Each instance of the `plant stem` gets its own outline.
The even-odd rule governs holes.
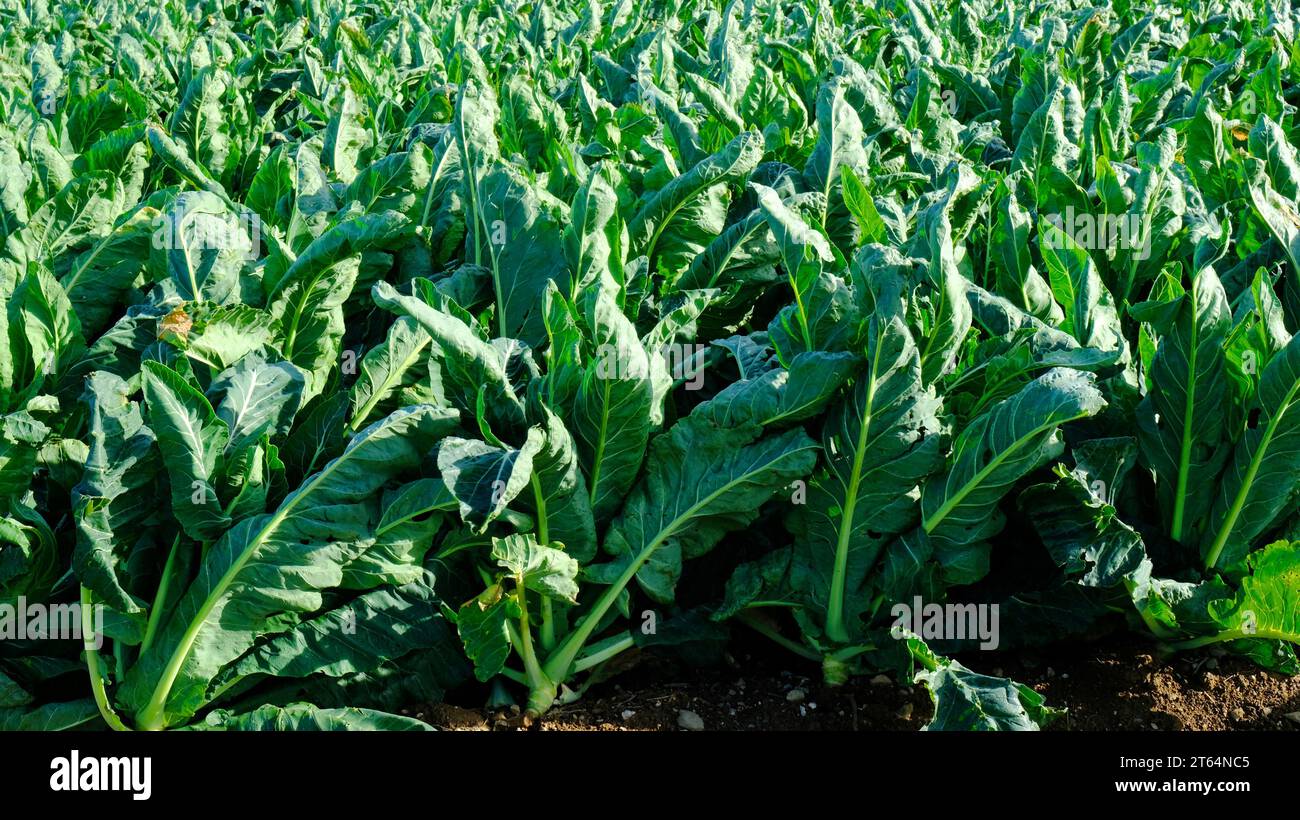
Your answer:
[[[139,652],[142,656],[151,645],[156,634],[169,589],[175,561],[180,541],[180,536],[178,532],[174,540],[164,565],[158,588],[151,607],[144,637],[141,643]]]
[[[847,578],[847,565],[850,542],[871,421],[873,416],[876,385],[875,375],[878,371],[880,351],[883,346],[877,338],[869,380],[867,384],[861,425],[858,434],[849,484],[846,492],[843,512],[840,522],[826,618],[826,632],[829,639],[838,643],[849,641],[848,630],[843,617]]]
[[[98,709],[106,724],[115,731],[130,731],[113,709],[108,699],[99,662],[98,650],[94,644],[94,624],[91,615],[94,606],[89,588],[80,586],[80,602],[83,643],[83,647],[93,695]]]
[[[554,648],[556,642],[553,610],[551,600],[543,594],[541,601],[541,623],[539,633],[539,641],[544,651],[549,652]]]
[[[737,615],[737,620],[772,640],[781,646],[803,658],[819,663],[823,662],[823,657],[814,651],[783,636],[767,624],[743,611]]]
[[[629,632],[588,655],[579,658],[574,662],[573,673],[581,672],[604,663],[635,645],[635,641],[631,633]]]
[[[566,637],[549,657],[544,667],[545,674],[553,681],[564,681],[569,677],[576,657],[605,614],[614,603],[623,590],[668,534],[662,532],[660,536],[650,543],[625,569],[597,600],[577,628]]]
[[[528,614],[526,594],[522,576],[516,578],[516,597],[521,611],[518,627],[509,624],[512,643],[516,646],[523,661],[530,691],[527,707],[528,713],[534,716],[541,716],[554,701],[558,683],[547,676],[540,665],[534,651]]]

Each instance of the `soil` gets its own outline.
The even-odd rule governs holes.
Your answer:
[[[556,707],[530,727],[516,707],[497,709],[467,708],[467,693],[453,693],[448,702],[406,710],[441,730],[506,730],[519,729],[604,731],[765,730],[915,731],[931,717],[931,702],[925,689],[884,676],[857,679],[842,687],[824,687],[816,666],[770,652],[766,646],[737,646],[720,667],[692,668],[662,658],[642,657],[628,670],[590,687],[577,702]],[[1010,676],[1045,695],[1050,706],[1068,709],[1048,730],[1300,730],[1300,679],[1262,671],[1246,660],[1216,652],[1187,653],[1168,659],[1156,657],[1150,644],[1121,638],[1093,645],[964,659],[967,665],[986,673]]]

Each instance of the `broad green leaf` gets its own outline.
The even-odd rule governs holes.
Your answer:
[[[448,436],[439,446],[437,456],[438,469],[447,488],[458,501],[462,520],[477,532],[482,532],[491,521],[500,516],[512,500],[528,487],[533,471],[533,460],[544,444],[544,436],[538,427],[529,432],[527,442],[519,449],[494,446],[478,440]]]
[[[232,523],[215,491],[215,480],[224,463],[223,455],[230,437],[229,424],[218,416],[201,392],[186,382],[183,377],[159,362],[149,361],[143,364],[143,387],[150,428],[154,431],[169,475],[173,513],[191,538],[201,542],[216,539]]]
[[[948,469],[926,481],[921,492],[922,526],[950,583],[972,583],[985,575],[988,568],[987,546],[982,543],[1002,529],[1004,518],[997,505],[1019,479],[1057,457],[1065,450],[1060,426],[1099,413],[1106,404],[1091,374],[1058,367],[1039,377],[974,420],[954,438]]]
[[[1213,268],[1206,267],[1193,278],[1190,291],[1184,292],[1180,284],[1171,282],[1177,294],[1168,309],[1173,314],[1170,321],[1157,328],[1160,341],[1149,371],[1150,388],[1138,410],[1139,439],[1144,457],[1154,470],[1169,535],[1182,543],[1196,543],[1207,516],[1218,476],[1228,452],[1225,443],[1229,437],[1224,422],[1228,397],[1224,349],[1230,322],[1226,296]]]
[[[759,506],[811,471],[816,459],[817,446],[801,429],[757,438],[758,427],[718,428],[702,420],[681,420],[652,443],[643,479],[634,487],[624,508],[607,533],[604,548],[617,560],[601,570],[587,569],[592,579],[612,581],[617,574],[633,570],[641,587],[657,602],[671,602],[683,560],[707,553],[726,532],[746,527],[757,518]]]
[[[228,710],[216,710],[208,714],[202,723],[187,728],[203,731],[431,731],[432,727],[415,719],[373,710],[352,707],[346,708],[319,708],[303,702],[286,706],[264,705],[251,712],[236,714]]]
[[[822,431],[826,466],[810,479],[806,502],[795,506],[787,522],[796,539],[791,578],[806,600],[825,618],[828,637],[842,644],[857,632],[857,615],[867,603],[860,588],[882,549],[892,538],[918,524],[920,483],[942,463],[945,427],[940,418],[941,404],[933,388],[923,385],[920,355],[902,316],[901,282],[886,275],[872,280],[874,309],[864,327],[866,367],[843,399],[831,407]]]
[[[418,405],[393,414],[358,434],[343,452],[286,497],[274,513],[242,520],[208,550],[199,572],[154,642],[127,674],[119,695],[141,728],[157,728],[186,720],[212,698],[209,686],[222,668],[244,654],[259,637],[283,631],[292,624],[287,618],[320,609],[323,592],[343,582],[342,567],[365,547],[379,517],[372,496],[389,478],[416,467],[437,438],[455,428],[454,413]]]
[[[514,576],[518,585],[550,597],[576,603],[579,589],[577,582],[579,562],[562,550],[542,545],[529,535],[516,534],[501,538],[493,538],[491,555],[497,564]]]
[[[1202,544],[1206,566],[1232,570],[1240,566],[1255,539],[1271,526],[1291,501],[1300,476],[1300,333],[1262,369],[1256,405],[1251,408],[1245,429],[1235,447],[1217,491]]]

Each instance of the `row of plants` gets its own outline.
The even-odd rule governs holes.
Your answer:
[[[997,605],[1000,648],[1012,649],[1130,629],[1170,651],[1218,643],[1272,671],[1295,674],[1300,612],[1300,174],[1294,138],[1296,15],[1289,1],[890,0],[842,5],[823,0],[434,2],[3,0],[0,12],[0,608],[76,611],[81,642],[10,631],[0,643],[0,728],[421,728],[395,712],[475,680],[536,716],[576,698],[638,650],[709,662],[736,630],[756,630],[836,683],[885,670],[930,688],[936,729],[1035,729],[1057,714],[1028,686],[975,671],[978,640],[905,629],[898,603]]]

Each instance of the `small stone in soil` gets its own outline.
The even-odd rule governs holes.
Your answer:
[[[678,720],[677,721],[680,728],[689,731],[702,731],[705,727],[703,720],[699,715],[692,711],[688,710],[679,710]]]
[[[789,691],[786,696],[786,700],[790,702],[795,703],[802,701],[805,697],[806,694],[804,690],[796,687]]]
[[[913,705],[910,703],[904,703],[897,712],[897,716],[905,720],[910,719],[913,711]]]
[[[1300,711],[1296,711],[1294,712],[1286,713],[1283,715],[1285,719],[1297,724],[1300,724]]]
[[[1213,670],[1219,668],[1219,663],[1217,659],[1212,657],[1212,658],[1207,659],[1204,665],[1206,669],[1210,669]]]
[[[627,709],[622,711],[621,716],[623,720],[628,720],[636,714],[635,710]]]
[[[891,684],[890,678],[887,675],[879,674],[870,679],[870,684],[874,686],[887,686]]]
[[[1234,720],[1240,721],[1244,721],[1246,717],[1244,709],[1237,707],[1231,710],[1231,715]]]

